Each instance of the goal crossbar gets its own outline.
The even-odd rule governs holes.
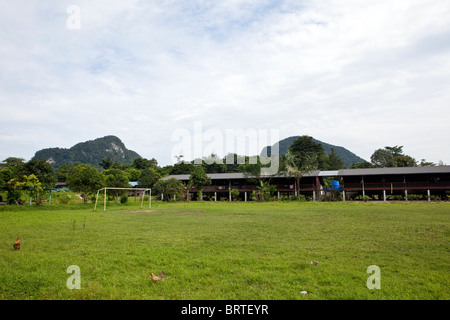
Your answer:
[[[126,190],[139,191],[143,191],[141,203],[141,208],[143,208],[143,207],[144,198],[147,191],[149,195],[149,208],[151,208],[151,188],[132,188],[106,187],[98,190],[97,192],[94,210],[95,212],[97,207],[98,198],[100,191],[104,190],[104,211],[106,211],[106,201],[107,197],[106,194],[107,190]]]

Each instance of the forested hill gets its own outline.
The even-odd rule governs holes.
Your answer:
[[[110,158],[116,163],[131,164],[136,158],[140,158],[139,154],[126,148],[123,142],[117,136],[104,136],[106,137],[95,139],[95,140],[79,143],[69,149],[61,148],[50,148],[41,150],[36,153],[33,159],[40,159],[42,158],[49,162],[53,167],[58,168],[63,164],[67,164],[70,165],[76,162],[80,162],[93,165],[97,168],[101,168],[100,163],[103,159]]]
[[[312,138],[314,142],[321,144],[326,154],[330,154],[333,147],[336,155],[343,161],[345,167],[350,167],[352,164],[366,161],[345,148],[344,147],[332,145]],[[261,153],[262,156],[266,154],[270,155],[271,149],[273,147],[277,144],[279,145],[279,151],[280,155],[285,154],[294,141],[300,137],[298,136],[293,136],[282,140],[272,146],[268,146],[263,149]]]

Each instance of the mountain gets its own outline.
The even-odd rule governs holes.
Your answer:
[[[101,168],[99,163],[104,159],[110,157],[114,162],[126,164],[131,164],[135,159],[140,157],[140,155],[133,151],[127,149],[122,141],[117,136],[105,136],[105,137],[76,144],[69,149],[61,148],[50,148],[37,151],[32,159],[40,159],[42,158],[49,162],[53,167],[58,168],[64,163],[70,165],[76,162],[79,162],[92,165],[99,169]]]
[[[345,148],[344,147],[332,145],[312,138],[314,142],[321,144],[326,154],[331,154],[331,148],[334,148],[336,154],[343,162],[345,167],[349,168],[352,164],[360,162],[364,162],[366,161]],[[286,153],[294,141],[300,137],[298,136],[293,136],[282,140],[271,146],[264,147],[261,153],[261,156],[268,154],[269,156],[271,153],[271,148],[278,144],[279,148],[279,154],[282,155]]]

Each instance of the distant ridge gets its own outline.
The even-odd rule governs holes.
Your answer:
[[[314,142],[322,144],[324,150],[326,154],[330,154],[333,147],[335,151],[335,153],[343,162],[345,167],[349,168],[352,164],[360,162],[365,162],[367,161],[358,156],[353,153],[344,147],[332,145],[318,140],[313,138],[312,138]],[[271,155],[271,148],[279,144],[279,152],[281,156],[286,153],[294,141],[301,136],[293,136],[282,140],[276,143],[272,146],[268,146],[264,148],[261,153],[261,156],[266,155]]]
[[[114,162],[126,164],[131,164],[135,159],[141,157],[138,153],[127,149],[122,141],[117,137],[112,135],[79,143],[69,149],[61,148],[53,148],[43,149],[35,153],[33,159],[44,159],[54,167],[57,168],[64,164],[71,165],[76,162],[79,162],[92,165],[99,169],[101,168],[99,163],[104,159],[110,157]]]

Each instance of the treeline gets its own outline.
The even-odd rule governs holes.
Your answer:
[[[259,156],[250,157],[233,154],[228,154],[225,158],[220,158],[214,155],[191,161],[184,161],[182,154],[178,158],[177,164],[161,167],[155,159],[137,158],[129,165],[116,162],[110,158],[103,159],[99,164],[100,170],[91,164],[77,162],[71,165],[64,164],[56,169],[44,159],[33,159],[27,162],[20,158],[7,158],[0,165],[0,191],[1,201],[5,201],[9,204],[22,204],[21,196],[25,193],[37,203],[43,200],[44,195],[54,188],[57,182],[64,182],[74,192],[78,192],[85,202],[89,201],[98,190],[104,187],[112,187],[125,188],[130,187],[130,181],[137,181],[140,188],[151,188],[155,190],[155,194],[164,194],[168,197],[185,192],[193,186],[199,191],[201,198],[201,188],[211,183],[206,174],[211,173],[226,173],[241,172],[248,175],[249,183],[264,186],[263,181],[267,177],[260,177],[261,169],[272,165]],[[297,185],[305,173],[315,170],[336,170],[344,168],[343,161],[332,151],[328,156],[321,145],[308,136],[301,136],[293,142],[288,151],[280,157],[271,159],[279,162],[277,174],[288,174],[294,177]],[[419,164],[414,158],[403,154],[402,146],[395,146],[376,150],[371,158],[371,162],[364,162],[353,165],[352,168],[359,168],[401,166],[436,165],[422,160]],[[185,174],[190,175],[191,179],[186,184],[174,179],[160,180],[163,176]],[[116,192],[115,197],[120,195]]]
[[[115,187],[126,188],[130,187],[129,181],[138,181],[140,186],[151,188],[165,173],[165,169],[158,167],[156,160],[152,159],[136,158],[132,164],[128,165],[116,163],[109,158],[104,159],[101,163],[103,167],[101,171],[92,165],[79,162],[70,165],[64,164],[56,169],[44,159],[33,159],[27,162],[24,159],[11,157],[4,160],[0,165],[0,194],[3,200],[10,204],[22,204],[21,196],[25,193],[38,204],[43,200],[44,195],[54,189],[57,183],[65,183],[69,187],[71,191],[79,193],[85,203],[100,189],[104,187]]]
[[[403,146],[386,146],[386,147],[375,150],[373,154],[371,155],[370,162],[363,162],[357,163],[352,165],[351,168],[370,168],[393,167],[406,167],[429,166],[441,166],[445,165],[441,160],[437,164],[432,162],[426,161],[425,159],[421,159],[420,162],[414,158],[408,155],[404,154],[403,150]]]

